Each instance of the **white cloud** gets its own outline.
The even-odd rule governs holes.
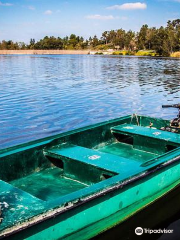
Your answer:
[[[124,16],[115,16],[114,19],[117,19],[125,21],[128,20],[128,17]]]
[[[8,3],[2,3],[0,0],[0,6],[12,6],[14,4]]]
[[[145,9],[147,8],[147,5],[144,3],[138,2],[134,3],[125,3],[121,5],[115,5],[108,7],[107,8],[107,9],[114,10],[135,10],[142,9],[140,10]]]
[[[35,10],[35,7],[33,6],[28,6],[28,9],[31,10]]]
[[[95,14],[97,15],[89,15],[85,17],[88,19],[92,19],[105,20],[110,20],[115,19],[114,16],[110,15],[101,15]]]
[[[47,10],[43,13],[46,15],[51,15],[53,12],[51,10]]]

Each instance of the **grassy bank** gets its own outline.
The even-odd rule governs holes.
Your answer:
[[[109,50],[105,51],[101,51],[103,50],[99,51],[95,50],[90,52],[90,54],[103,55],[115,55],[130,56],[150,56],[154,57],[155,56],[160,56],[153,50],[145,50],[133,51],[123,50],[113,51],[112,48],[109,52]]]
[[[111,54],[116,55],[127,55],[142,56],[153,56],[151,57],[160,56],[153,50],[140,50],[136,52],[127,51],[123,50],[125,51],[115,51]],[[180,51],[176,52],[175,52],[170,55],[170,57],[180,58]]]
[[[111,54],[116,55],[127,55],[142,56],[157,56],[156,52],[152,50],[141,50],[137,52],[135,52],[123,50],[124,51],[116,51]]]
[[[171,57],[175,57],[180,58],[180,52],[175,52],[171,54]]]
[[[152,57],[157,56],[156,52],[153,50],[141,50],[136,53],[134,54],[137,56],[154,56]]]

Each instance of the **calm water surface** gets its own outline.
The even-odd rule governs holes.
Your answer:
[[[65,131],[129,114],[135,113],[165,118],[171,118],[177,115],[177,109],[161,109],[162,104],[180,103],[180,60],[167,58],[117,57],[116,56],[64,55],[57,56],[49,55],[42,55],[10,56],[0,56],[0,149],[21,143],[56,134]]]

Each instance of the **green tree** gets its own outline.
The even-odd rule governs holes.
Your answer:
[[[92,42],[91,43],[94,48],[98,45],[99,45],[99,40],[96,35],[92,38]]]
[[[125,34],[124,45],[126,49],[131,51],[134,50],[135,46],[135,33],[132,31],[130,30]]]
[[[104,44],[105,43],[107,46],[109,39],[109,33],[110,32],[106,31],[102,33],[102,37],[101,38]]]
[[[30,49],[34,49],[35,45],[35,39],[31,38],[30,41],[30,43],[28,47]]]
[[[148,25],[146,24],[142,26],[139,33],[138,34],[137,47],[139,50],[144,49],[146,49],[145,44],[146,46],[146,38],[148,29]]]

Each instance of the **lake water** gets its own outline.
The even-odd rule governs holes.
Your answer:
[[[168,58],[124,57],[110,56],[72,55],[22,55],[10,56],[0,56],[0,148],[3,148],[44,137],[87,125],[134,113],[165,118],[174,118],[177,114],[177,109],[162,109],[160,105],[176,103],[180,102],[180,60]]]

